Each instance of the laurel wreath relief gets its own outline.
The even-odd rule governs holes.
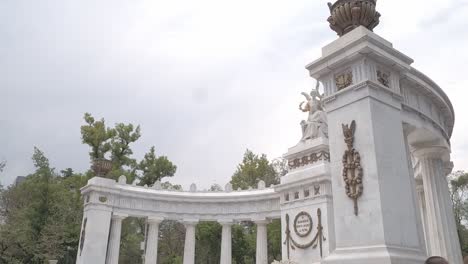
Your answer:
[[[286,238],[283,244],[285,244],[287,248],[287,258],[290,259],[290,247],[293,251],[297,248],[302,249],[306,249],[310,247],[315,248],[319,247],[321,258],[323,255],[323,243],[326,239],[323,233],[324,233],[323,229],[321,215],[321,211],[319,207],[317,210],[317,220],[318,218],[317,232],[311,241],[305,244],[301,244],[294,240],[291,235],[290,224],[290,219],[287,213],[285,217],[286,223],[286,228],[285,235],[286,233]]]
[[[342,124],[343,132],[344,136],[344,140],[347,145],[347,150],[345,150],[342,160],[343,166],[343,177],[346,187],[345,187],[347,196],[354,201],[354,212],[357,217],[358,214],[358,206],[357,199],[362,195],[363,191],[363,186],[362,181],[363,175],[363,171],[360,160],[360,155],[358,151],[354,149],[354,135],[356,128],[356,124],[354,120],[353,120],[350,125],[346,125]]]

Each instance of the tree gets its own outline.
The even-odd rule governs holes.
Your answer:
[[[114,137],[115,133],[114,129],[109,128],[105,126],[105,121],[103,118],[99,121],[96,121],[92,115],[88,113],[85,113],[84,118],[86,125],[81,126],[81,130],[82,142],[90,146],[92,151],[89,153],[91,160],[100,158],[104,158],[106,153],[111,150],[110,140]]]
[[[1,161],[0,164],[0,171],[1,173],[4,169],[6,165],[6,161]]]
[[[72,168],[67,168],[65,169],[60,171],[60,173],[63,175],[61,176],[65,178],[73,176],[74,173]]]
[[[196,255],[195,263],[200,264],[215,264],[219,263],[220,257],[221,233],[222,228],[220,224],[216,222],[199,222],[196,227],[196,241],[195,245],[197,254]]]
[[[80,188],[86,184],[86,178],[76,174],[66,178],[57,177],[47,158],[41,150],[34,148],[33,160],[36,170],[33,174],[29,175],[23,183],[17,186],[13,185],[1,192],[1,214],[4,220],[4,224],[0,226],[0,263],[44,263],[46,259],[59,259],[63,263],[74,263],[78,244],[82,215],[82,201],[80,195]]]
[[[164,220],[160,225],[160,239],[158,245],[158,250],[159,254],[158,259],[158,263],[173,264],[182,264],[182,260],[184,251],[184,243],[183,243],[185,236],[185,228],[183,224],[177,221],[171,220]]]
[[[171,177],[175,174],[177,167],[165,156],[161,156],[157,157],[155,153],[155,147],[153,146],[148,153],[146,153],[143,159],[138,165],[138,169],[143,173],[140,177],[140,184],[143,185],[147,184],[149,186],[153,184],[157,181],[161,181],[162,177]]]
[[[131,124],[118,123],[113,130],[115,135],[111,139],[111,159],[113,162],[116,169],[122,169],[123,166],[133,167],[136,166],[136,160],[129,157],[134,153],[130,147],[130,144],[136,142],[141,136],[140,126],[135,127]]]
[[[223,191],[222,187],[218,184],[214,184],[210,187],[209,191],[214,192],[218,192]]]
[[[237,166],[237,171],[232,175],[231,183],[235,189],[239,188],[244,189],[251,187],[256,187],[259,181],[263,180],[267,186],[274,184],[278,184],[280,176],[284,176],[287,172],[287,162],[283,159],[276,159],[270,163],[265,154],[260,155],[254,154],[251,150],[246,150],[242,163]],[[233,245],[236,245],[236,248],[233,252],[233,258],[236,263],[254,263],[255,259],[255,226],[250,222],[244,222],[233,228]],[[273,223],[268,225],[267,230],[269,238],[268,243],[269,255],[271,262],[281,254],[281,225],[280,221],[273,221]],[[274,235],[277,231],[279,235]]]
[[[461,247],[464,254],[468,254],[468,231],[463,223],[468,221],[468,173],[461,171],[456,171],[448,177],[451,179],[449,184],[452,203],[453,205],[454,216],[456,221],[458,235]]]
[[[274,166],[269,162],[265,154],[259,155],[261,156],[255,154],[251,151],[247,149],[244,155],[242,163],[237,166],[237,169],[233,176],[232,175],[231,183],[234,189],[240,188],[245,190],[251,187],[256,187],[259,181],[262,180],[269,186],[272,184],[279,184],[279,175],[276,171]]]

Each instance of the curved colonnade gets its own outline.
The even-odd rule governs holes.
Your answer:
[[[370,252],[383,249],[375,258],[382,260],[390,256],[409,260],[403,263],[417,263],[425,255],[439,255],[448,257],[450,263],[460,264],[461,258],[448,188],[446,176],[450,173],[453,166],[450,160],[450,139],[454,124],[454,111],[449,99],[438,85],[426,76],[412,67],[413,60],[395,49],[392,44],[361,26],[322,49],[322,57],[307,66],[311,76],[323,83],[325,95],[324,107],[329,119],[329,139],[317,138],[301,143],[290,149],[285,156],[291,168],[289,173],[281,178],[281,185],[266,189],[262,183],[257,190],[231,191],[229,184],[224,192],[198,192],[194,189],[185,192],[161,190],[157,187],[139,187],[126,184],[124,179],[117,181],[93,177],[82,191],[85,198],[85,209],[78,261],[83,250],[87,250],[87,257],[102,257],[102,252],[107,252],[105,263],[117,264],[121,221],[127,216],[146,217],[149,224],[145,263],[156,264],[158,225],[164,219],[178,220],[186,225],[186,235],[184,253],[184,264],[194,264],[195,252],[195,225],[200,221],[216,221],[222,224],[221,264],[231,264],[231,225],[239,221],[252,221],[257,223],[257,264],[267,264],[266,225],[270,219],[282,218],[282,240],[290,240],[288,215],[302,214],[301,210],[322,212],[324,227],[318,226],[328,238],[320,248],[320,254],[310,252],[305,255],[296,250],[291,257],[301,263],[312,258],[316,261],[328,263],[345,263],[351,259],[358,259]],[[343,192],[341,156],[345,147],[340,125],[358,119],[357,149],[361,152],[364,175],[364,193],[359,207],[365,217],[356,215],[348,209],[350,201]],[[283,260],[290,257],[290,247],[283,245]],[[386,218],[403,219],[401,227]],[[361,259],[359,263],[376,263],[371,259]],[[393,210],[394,215],[386,214],[380,208]],[[86,223],[91,221],[95,224],[86,229]],[[385,235],[394,239],[391,244]],[[108,232],[109,240],[102,239]],[[339,253],[327,258],[334,251]],[[354,245],[365,245],[353,249]],[[361,234],[359,238],[353,232]]]

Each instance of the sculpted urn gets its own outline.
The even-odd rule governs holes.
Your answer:
[[[330,28],[336,32],[340,36],[342,36],[356,28],[360,26],[364,26],[371,31],[379,24],[380,13],[376,11],[376,0],[337,0],[334,4],[328,3],[330,10],[331,16],[327,19],[330,24]]]
[[[93,162],[92,169],[97,176],[106,176],[112,169],[112,162],[109,160],[102,158],[98,158],[100,159],[95,159]]]

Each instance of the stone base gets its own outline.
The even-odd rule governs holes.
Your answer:
[[[376,246],[374,247],[355,247],[343,249],[338,249],[322,261],[323,264],[420,264],[424,263],[428,256],[421,255],[420,249],[408,249],[395,247],[381,246]]]

